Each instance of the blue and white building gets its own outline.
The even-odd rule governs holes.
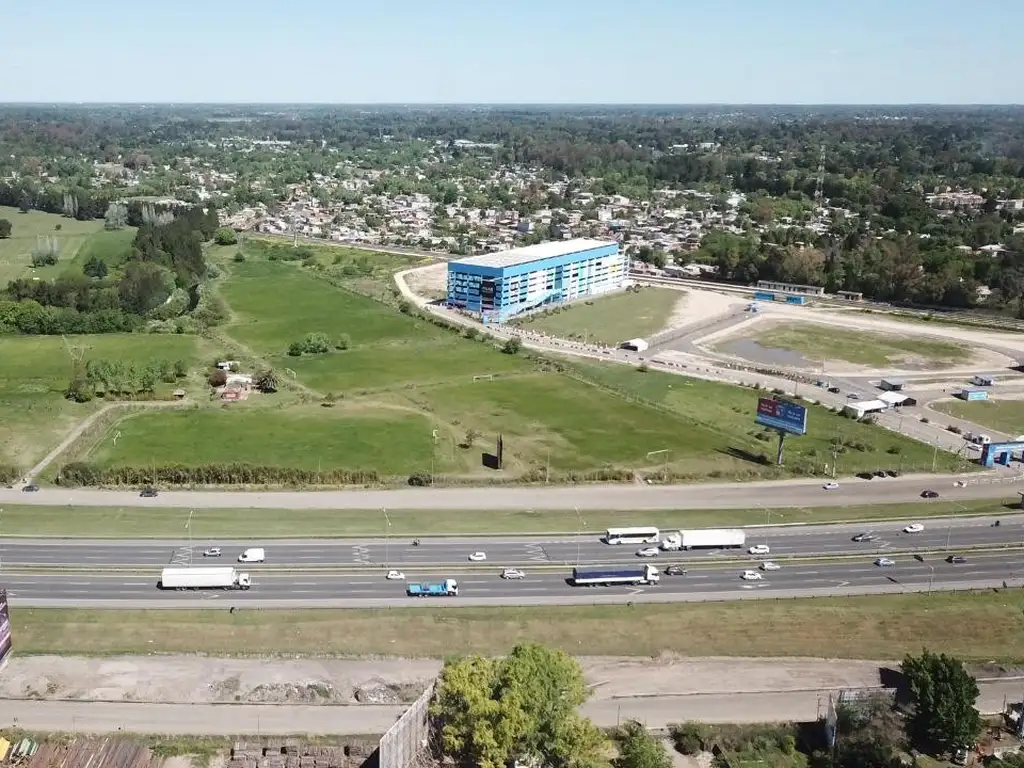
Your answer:
[[[518,314],[547,305],[558,304],[623,288],[628,280],[628,261],[617,242],[587,239],[550,242],[455,260],[448,262],[447,305],[470,312],[486,323],[501,323]]]

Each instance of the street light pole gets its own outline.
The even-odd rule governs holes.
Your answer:
[[[381,508],[386,522],[385,531],[385,567],[389,567],[389,539],[391,524],[391,522],[385,508]]]
[[[584,531],[586,527],[585,521],[582,518],[578,507],[574,508],[579,524],[579,530],[577,534],[577,542],[576,565],[579,568],[581,556],[581,543]]]
[[[932,592],[934,575],[934,566],[929,564],[930,573],[928,587],[928,592],[929,596]]]
[[[190,510],[188,518],[185,527],[189,534],[189,543],[188,547],[189,557],[189,565],[193,565],[193,554],[192,533],[191,524],[194,512],[194,510]]]

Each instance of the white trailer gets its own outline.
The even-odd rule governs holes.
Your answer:
[[[226,566],[217,567],[168,567],[163,569],[161,576],[160,587],[164,589],[235,589],[248,590],[251,585],[251,579],[249,573],[240,573],[234,567]]]
[[[684,530],[665,536],[661,544],[661,548],[666,551],[689,550],[699,548],[713,549],[742,548],[745,543],[745,532],[740,529],[697,529],[695,530]]]

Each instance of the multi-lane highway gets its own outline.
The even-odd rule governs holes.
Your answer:
[[[699,600],[720,600],[788,596],[798,592],[809,594],[842,594],[915,591],[1002,585],[1019,586],[1024,580],[1024,553],[968,554],[964,563],[952,565],[940,555],[919,560],[909,554],[891,556],[894,567],[876,567],[873,555],[842,562],[794,562],[763,574],[759,582],[740,579],[745,566],[736,564],[699,565],[678,576],[663,576],[658,585],[642,587],[574,587],[567,581],[571,569],[527,571],[523,581],[502,580],[496,571],[478,571],[459,575],[460,596],[451,598],[420,600],[405,597],[405,583],[386,580],[382,570],[337,574],[253,572],[253,586],[249,591],[196,593],[158,590],[159,574],[41,574],[9,573],[2,579],[14,603],[23,605],[189,607],[265,606],[428,607],[479,605],[531,605],[612,602],[657,602]],[[442,569],[424,569],[406,574],[412,580],[434,580],[453,575]]]
[[[824,491],[821,480],[795,480],[660,486],[623,485],[551,486],[518,487],[495,489],[490,487],[375,490],[249,492],[243,491],[165,491],[155,498],[141,498],[137,491],[46,488],[32,494],[13,489],[0,489],[0,504],[20,504],[66,506],[211,508],[332,509],[382,509],[511,510],[653,510],[676,509],[738,509],[851,506],[882,503],[923,502],[920,495],[925,488],[938,491],[942,500],[1013,499],[1024,475],[1003,471],[982,475],[921,475],[869,480],[841,478],[838,490]],[[955,487],[954,482],[966,479],[966,487]]]
[[[608,545],[600,542],[601,531],[589,531],[567,536],[529,536],[421,538],[418,547],[408,538],[290,540],[274,541],[185,541],[49,540],[8,539],[0,544],[0,566],[7,568],[20,566],[82,568],[159,568],[166,565],[231,564],[246,547],[260,546],[266,549],[266,563],[245,565],[247,571],[271,568],[318,569],[365,566],[423,567],[440,566],[470,566],[470,553],[485,552],[487,563],[495,568],[604,563],[637,563],[638,545]],[[924,521],[924,531],[906,534],[902,529],[909,522],[747,528],[747,545],[768,544],[773,557],[818,556],[995,547],[1024,547],[1024,517],[1011,515],[1001,518],[952,518]],[[696,564],[746,556],[745,550],[663,552],[654,560]],[[875,540],[857,543],[851,540],[856,533],[872,531]],[[221,547],[221,557],[203,557],[204,549],[213,546]]]

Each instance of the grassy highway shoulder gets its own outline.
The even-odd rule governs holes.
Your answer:
[[[202,653],[214,655],[264,655],[442,657],[463,653],[504,654],[520,641],[538,641],[575,654],[653,656],[664,652],[695,656],[733,656],[895,659],[925,647],[971,661],[1024,662],[1019,638],[1024,637],[1024,595],[1018,589],[964,593],[793,599],[747,603],[474,608],[384,610],[226,610],[116,610],[12,609],[13,638],[19,654],[106,655],[166,653]]]
[[[595,535],[612,526],[652,525],[664,528],[739,526],[901,520],[953,515],[1007,515],[1016,513],[1019,499],[954,502],[937,501],[841,507],[728,510],[589,511],[579,515],[570,510],[483,511],[447,510],[387,510],[387,519],[381,510],[298,510],[249,508],[192,510],[171,508],[57,507],[6,505],[0,509],[0,536],[146,539],[157,538],[192,539],[198,543],[220,538],[300,538],[459,535],[541,534],[585,531]]]

